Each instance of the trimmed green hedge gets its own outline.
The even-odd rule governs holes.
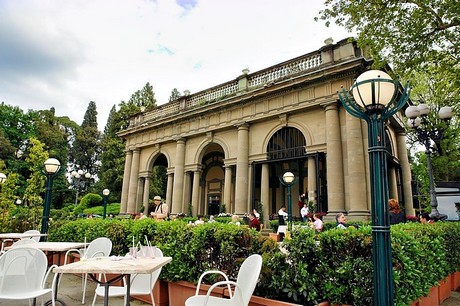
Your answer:
[[[322,300],[355,305],[373,305],[373,296],[372,231],[371,226],[365,225],[358,229],[350,228],[345,230],[331,229],[318,234],[308,228],[301,228],[293,232],[290,239],[283,243],[282,248],[274,241],[244,226],[215,222],[193,227],[182,221],[156,222],[150,219],[138,220],[117,220],[83,219],[51,226],[49,241],[83,241],[85,236],[88,242],[100,236],[109,237],[114,243],[113,254],[125,254],[133,240],[146,244],[145,237],[154,245],[160,247],[165,255],[173,257],[173,261],[163,268],[160,278],[170,281],[184,280],[195,282],[203,271],[211,269],[222,270],[234,278],[241,263],[249,254],[258,253],[263,256],[263,265],[260,280],[254,294],[284,301],[288,301],[306,305],[314,305]],[[416,223],[400,224],[391,227],[391,235],[393,270],[395,288],[395,305],[407,305],[428,293],[429,289],[452,272],[460,270],[460,223],[439,223],[433,224],[422,224]]]

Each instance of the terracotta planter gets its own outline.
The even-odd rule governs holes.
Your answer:
[[[451,291],[456,291],[460,286],[460,271],[458,271],[451,274]]]
[[[419,301],[418,300],[413,302],[409,305],[412,306],[419,306]]]
[[[155,302],[155,306],[167,306],[169,305],[168,282],[162,280],[158,280],[155,285],[153,289],[153,294]],[[146,303],[151,304],[150,296],[148,295],[145,295],[141,296],[132,296],[134,299],[142,301]]]
[[[275,233],[269,233],[269,238],[270,238],[276,241],[277,242],[281,241],[280,240],[279,234]]]
[[[431,288],[427,296],[422,297],[419,301],[419,306],[439,306],[439,297],[438,293],[439,291],[438,286],[435,286]]]
[[[451,288],[450,277],[448,277],[440,281],[440,283],[438,287],[438,303],[440,304],[450,296],[451,292]]]
[[[275,300],[260,297],[253,295],[251,298],[248,306],[302,306],[299,304],[294,304],[292,303]]]
[[[184,281],[180,281],[178,282],[168,282],[168,286],[169,306],[184,306],[186,300],[191,296],[195,295],[196,287],[194,284]],[[224,288],[215,288],[212,293],[211,296],[224,297]],[[210,287],[209,285],[201,285],[199,294],[205,295]]]
[[[324,301],[322,302],[321,302],[315,306],[330,306],[330,305],[329,301]]]

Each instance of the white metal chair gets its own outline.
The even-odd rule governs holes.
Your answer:
[[[80,256],[80,260],[83,260],[98,257],[106,257],[110,255],[112,248],[112,242],[109,238],[103,237],[99,237],[94,240],[89,244],[87,248],[83,249],[72,249],[67,251],[65,255],[65,259],[64,264],[67,264],[68,255],[73,252],[77,252]],[[87,275],[86,273],[82,279],[82,288],[83,292],[82,299],[82,304],[85,304],[85,299],[87,280]]]
[[[161,268],[156,270],[150,274],[133,274],[131,277],[130,295],[150,295],[151,299],[152,305],[155,306],[154,296],[152,291],[159,276],[161,272]],[[109,286],[109,297],[120,296],[125,296],[124,305],[127,305],[127,299],[129,298],[127,295],[127,288],[125,282],[124,286]],[[96,288],[92,306],[94,306],[96,301],[97,296],[105,296],[105,287],[98,284]],[[155,248],[155,257],[163,257],[163,253],[159,248]],[[100,275],[98,280],[101,280],[102,275]]]
[[[195,296],[188,298],[185,303],[185,306],[246,306],[248,305],[258,280],[262,264],[262,257],[257,254],[253,254],[246,259],[241,266],[237,278],[237,282],[229,281],[227,276],[225,276],[226,281],[220,281],[212,285],[208,290],[206,295],[198,295],[203,275],[211,271],[206,272],[200,277]],[[234,285],[234,291],[229,290],[230,298],[219,298],[221,297],[210,296],[213,289],[219,286],[223,286],[225,285],[229,286]],[[224,272],[217,271],[221,274]]]
[[[34,244],[38,243],[34,240],[30,239],[23,239],[16,241],[9,247],[10,249],[18,247],[27,246],[31,246],[29,245]],[[7,250],[2,250],[1,252],[0,250],[0,255],[4,254],[6,251]]]
[[[39,242],[41,237],[39,236],[33,236],[35,237],[23,238],[20,240],[25,240],[29,239],[34,240],[34,241]],[[25,234],[38,234],[36,235],[40,234],[40,231],[36,230],[28,230],[23,233]]]
[[[13,248],[4,253],[0,258],[0,299],[13,300],[29,300],[30,305],[30,300],[41,296],[43,306],[43,296],[49,293],[51,294],[51,301],[53,306],[55,305],[54,292],[54,287],[52,284],[51,288],[45,288],[45,283],[51,271],[56,265],[51,266],[47,271],[48,263],[47,258],[43,251],[36,248],[20,247]]]

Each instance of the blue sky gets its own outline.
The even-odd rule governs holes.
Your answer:
[[[103,130],[111,107],[122,101],[127,101],[134,92],[140,89],[148,82],[153,86],[158,104],[165,104],[174,88],[182,92],[187,89],[194,93],[236,78],[245,67],[253,72],[315,50],[323,46],[325,38],[332,37],[336,42],[351,35],[338,27],[327,28],[313,19],[323,7],[323,0],[88,0],[0,0],[0,101],[24,109],[48,109],[55,106],[57,116],[68,116],[81,125],[89,100],[97,103],[99,130]]]

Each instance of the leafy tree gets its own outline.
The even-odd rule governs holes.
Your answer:
[[[179,99],[181,96],[180,92],[175,88],[174,88],[171,93],[170,97],[169,98],[169,102],[175,101]]]
[[[359,0],[355,1],[337,0],[324,0],[326,8],[320,11],[316,20],[325,21],[327,26],[333,21],[338,25],[358,34],[357,39],[358,45],[367,49],[374,59],[374,66],[378,68],[388,63],[392,64],[395,72],[411,82],[413,87],[411,97],[415,104],[422,103],[429,104],[435,114],[441,106],[451,105],[457,115],[460,108],[460,41],[460,7],[457,0],[433,0],[403,1],[383,0],[373,1]],[[453,119],[450,126],[445,126],[431,114],[429,120],[429,129],[446,128],[444,141],[435,144],[436,151],[432,159],[435,178],[439,180],[451,180],[460,178],[459,167],[459,144],[458,119]],[[417,180],[422,191],[427,190],[426,156],[424,152],[416,152],[412,149],[414,159],[412,164],[413,178]],[[408,130],[408,143],[411,148],[420,148],[414,132]]]
[[[48,153],[45,149],[45,145],[35,138],[29,139],[28,154],[26,160],[31,171],[31,175],[27,180],[27,186],[24,193],[24,201],[30,206],[30,213],[33,218],[33,228],[37,228],[39,223],[43,202],[43,198],[40,195],[43,194],[46,178],[43,174],[43,167],[44,163],[49,157]]]

